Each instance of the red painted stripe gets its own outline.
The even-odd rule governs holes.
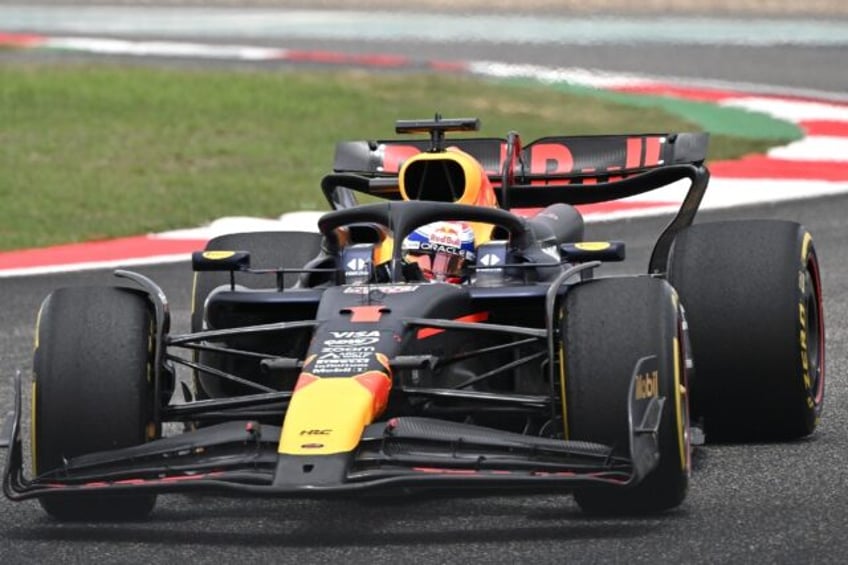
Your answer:
[[[746,97],[752,97],[791,102],[806,102],[818,104],[824,104],[831,106],[843,108],[848,107],[848,102],[843,102],[830,100],[808,96],[794,95],[765,94],[749,93],[739,92],[741,93],[737,93],[737,98]]]
[[[357,382],[370,392],[373,400],[372,405],[372,417],[375,417],[383,412],[388,404],[388,400],[392,385],[392,380],[390,375],[377,371],[370,371],[353,377]]]
[[[841,107],[848,107],[848,103],[839,101],[824,100],[809,96],[773,94],[705,88],[688,87],[669,84],[652,83],[648,84],[642,84],[624,85],[611,88],[610,90],[623,93],[629,93],[642,95],[661,96],[706,102],[717,103],[730,99],[751,98],[751,97],[786,101],[799,102],[825,103],[832,106]]]
[[[680,202],[666,201],[652,201],[641,200],[637,201],[614,201],[577,205],[576,208],[583,214],[593,214],[617,212],[621,211],[660,208],[671,206],[679,206]],[[522,208],[510,210],[511,212],[524,217],[531,217],[543,210],[543,208]]]
[[[0,33],[0,46],[7,47],[16,47],[21,48],[38,47],[46,43],[47,37],[38,35],[28,34],[6,33]]]
[[[720,102],[727,99],[745,97],[743,93],[726,90],[693,88],[662,84],[653,83],[651,84],[639,84],[616,87],[611,89],[618,92],[656,96],[661,96],[708,102]]]
[[[670,206],[679,206],[679,202],[665,201],[643,201],[614,201],[591,204],[579,205],[575,207],[583,214],[590,214],[607,213],[631,210],[636,210],[667,207]]]
[[[294,393],[303,388],[319,380],[320,378],[310,373],[302,372],[300,374],[293,390],[293,394]],[[310,363],[312,359],[316,355],[312,355],[306,362],[305,365]]]
[[[467,62],[455,62],[438,60],[428,61],[427,65],[430,69],[442,72],[465,72],[469,70]]]
[[[623,85],[609,89],[616,92],[656,96],[661,96],[706,102],[717,103],[730,99],[753,98],[769,99],[796,102],[826,103],[828,105],[839,107],[847,107],[848,103],[839,101],[824,100],[808,96],[775,94],[704,88],[688,87],[669,84],[652,83],[648,84]]]
[[[642,147],[643,141],[641,137],[628,137],[626,141],[626,159],[625,168],[630,169],[639,168],[642,163]]]
[[[447,468],[425,467],[413,467],[412,470],[423,473],[457,475],[477,475],[478,471],[470,469],[457,469]]]
[[[388,310],[384,305],[368,305],[366,306],[356,306],[348,308],[351,314],[350,322],[355,323],[375,323],[380,321],[383,312]]]
[[[220,475],[220,473],[207,473],[209,474],[188,475],[170,476],[162,477],[158,482],[166,483],[181,482],[206,479],[213,476]],[[156,479],[145,481],[146,482],[156,482],[158,481]]]
[[[752,179],[818,180],[829,181],[848,181],[848,167],[843,163],[824,161],[799,161],[769,158],[764,155],[752,155],[736,161],[719,161],[709,165],[710,170],[714,176],[727,178]]]
[[[598,183],[599,181],[597,177],[587,177],[582,180],[582,185],[593,185]],[[585,168],[579,171],[579,172],[583,174],[588,174],[597,172],[595,168]]]
[[[488,320],[489,316],[488,312],[478,312],[456,318],[455,321],[461,322],[478,323]],[[441,333],[445,331],[444,329],[436,328],[423,328],[418,330],[417,335],[417,339],[424,339]]]
[[[646,138],[645,161],[645,166],[654,166],[658,164],[660,159],[661,149],[660,138],[655,136]]]
[[[669,84],[652,83],[650,84],[639,84],[618,86],[609,89],[616,92],[655,96],[661,96],[713,103],[718,103],[730,99],[754,98],[767,99],[795,102],[809,102],[838,107],[848,107],[848,102],[826,100],[808,96],[775,94],[704,88],[687,87]]]
[[[352,54],[340,52],[326,51],[313,51],[289,50],[278,58],[295,62],[310,62],[328,64],[377,66],[378,67],[398,67],[408,65],[412,62],[408,57],[402,56],[375,54]]]
[[[24,268],[51,265],[63,265],[92,262],[118,261],[162,255],[185,254],[204,248],[206,240],[187,240],[156,238],[147,236],[139,236],[106,241],[100,241],[4,252],[0,253],[0,269]]]
[[[827,136],[848,137],[848,122],[841,121],[811,120],[799,122],[800,127],[804,130],[807,135],[816,136]]]

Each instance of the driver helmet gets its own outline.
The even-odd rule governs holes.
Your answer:
[[[405,260],[409,263],[417,263],[425,279],[455,283],[462,282],[465,275],[465,267],[470,262],[474,262],[476,258],[473,230],[469,223],[440,221],[419,227],[405,238],[402,245]]]

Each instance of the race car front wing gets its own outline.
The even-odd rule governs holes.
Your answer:
[[[136,446],[93,453],[71,458],[62,466],[29,479],[25,478],[20,427],[21,413],[21,376],[15,377],[15,409],[8,438],[9,453],[3,477],[3,491],[9,499],[20,500],[72,493],[133,492],[175,492],[198,491],[284,497],[365,494],[394,489],[493,488],[503,494],[504,487],[522,490],[537,488],[570,490],[584,486],[602,484],[626,487],[637,483],[655,467],[659,459],[657,440],[664,397],[638,398],[634,395],[635,377],[631,383],[628,406],[629,428],[629,458],[615,455],[612,446],[588,442],[539,437],[437,419],[414,417],[398,417],[366,426],[356,449],[351,452],[311,457],[277,453],[281,427],[250,421],[233,421],[202,428]]]

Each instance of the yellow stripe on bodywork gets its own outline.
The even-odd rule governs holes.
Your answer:
[[[598,241],[590,242],[578,242],[574,244],[575,248],[585,251],[603,251],[608,249],[611,247],[611,243]]]
[[[33,468],[33,474],[37,475],[38,471],[37,467],[36,448],[36,433],[37,417],[36,412],[37,384],[37,375],[33,370],[33,380],[31,386],[30,415],[31,413],[30,436],[31,459]],[[43,312],[47,299],[41,303],[37,316],[34,333],[33,359],[40,346],[40,326]]]
[[[559,352],[559,367],[561,391],[562,411],[562,415],[564,430],[564,437],[567,441],[570,437],[570,433],[568,421],[567,398],[565,365],[566,361],[565,352],[561,341],[560,343]]]
[[[236,252],[232,251],[227,251],[220,250],[216,251],[206,251],[202,252],[202,258],[215,261],[220,260],[228,259],[234,256]]]
[[[191,298],[191,315],[194,316],[197,307],[196,302],[196,295],[198,279],[198,273],[194,272],[192,283]]]
[[[681,364],[679,344],[679,340],[676,336],[673,340],[674,362],[674,399],[676,406],[676,419],[679,451],[682,470],[686,471],[689,459],[687,451],[686,438],[685,436],[687,423],[683,421],[684,414],[683,403],[683,398],[686,391],[681,382]]]
[[[34,476],[38,474],[36,452],[36,389],[37,389],[35,380],[32,381],[31,388],[31,400],[30,404],[31,414],[30,437],[31,447],[31,458]]]
[[[373,253],[373,258],[372,258],[374,265],[381,265],[390,261],[393,255],[394,242],[394,238],[388,235],[384,240],[375,246]]]
[[[278,453],[297,455],[321,455],[348,452],[354,449],[358,444],[364,427],[372,422],[374,415],[374,398],[370,391],[354,378],[317,378],[316,380],[297,390],[293,396],[286,415],[278,448]]]

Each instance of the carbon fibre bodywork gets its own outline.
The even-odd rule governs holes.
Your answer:
[[[250,249],[196,253],[194,271],[230,273],[230,282],[201,297],[204,326],[184,335],[171,334],[168,301],[156,283],[136,273],[118,271],[122,284],[146,295],[153,321],[150,339],[151,432],[146,443],[62,456],[62,464],[26,478],[20,425],[22,415],[20,378],[3,484],[6,496],[15,500],[101,494],[200,491],[278,496],[327,496],[401,489],[575,490],[599,488],[632,491],[660,467],[664,444],[671,444],[683,488],[666,507],[681,502],[689,470],[685,324],[670,286],[658,286],[672,333],[649,352],[628,359],[616,400],[623,424],[597,441],[571,438],[566,412],[564,304],[572,291],[592,281],[601,263],[624,258],[622,242],[582,243],[582,220],[570,205],[626,197],[687,177],[692,184],[680,211],[657,241],[649,268],[651,279],[663,279],[672,242],[679,230],[691,224],[707,184],[706,134],[545,138],[523,148],[516,133],[503,140],[457,140],[457,150],[444,148],[444,132],[469,128],[467,121],[438,120],[398,124],[398,132],[429,131],[432,142],[359,142],[340,144],[333,172],[321,184],[333,210],[320,219],[321,251],[314,260],[299,268],[251,268]],[[477,262],[462,284],[428,281],[404,259],[399,241],[418,226],[438,220],[470,222],[481,235]],[[234,274],[276,275],[276,287],[255,289],[236,284]],[[171,397],[179,370],[190,372],[198,389],[182,385],[182,400]],[[183,423],[184,432],[162,438],[163,423]],[[359,205],[356,192],[385,198],[382,203]],[[541,214],[516,214],[514,208],[545,207]],[[296,273],[298,282],[286,288],[283,279]],[[440,201],[439,187],[449,187],[449,196]]]

